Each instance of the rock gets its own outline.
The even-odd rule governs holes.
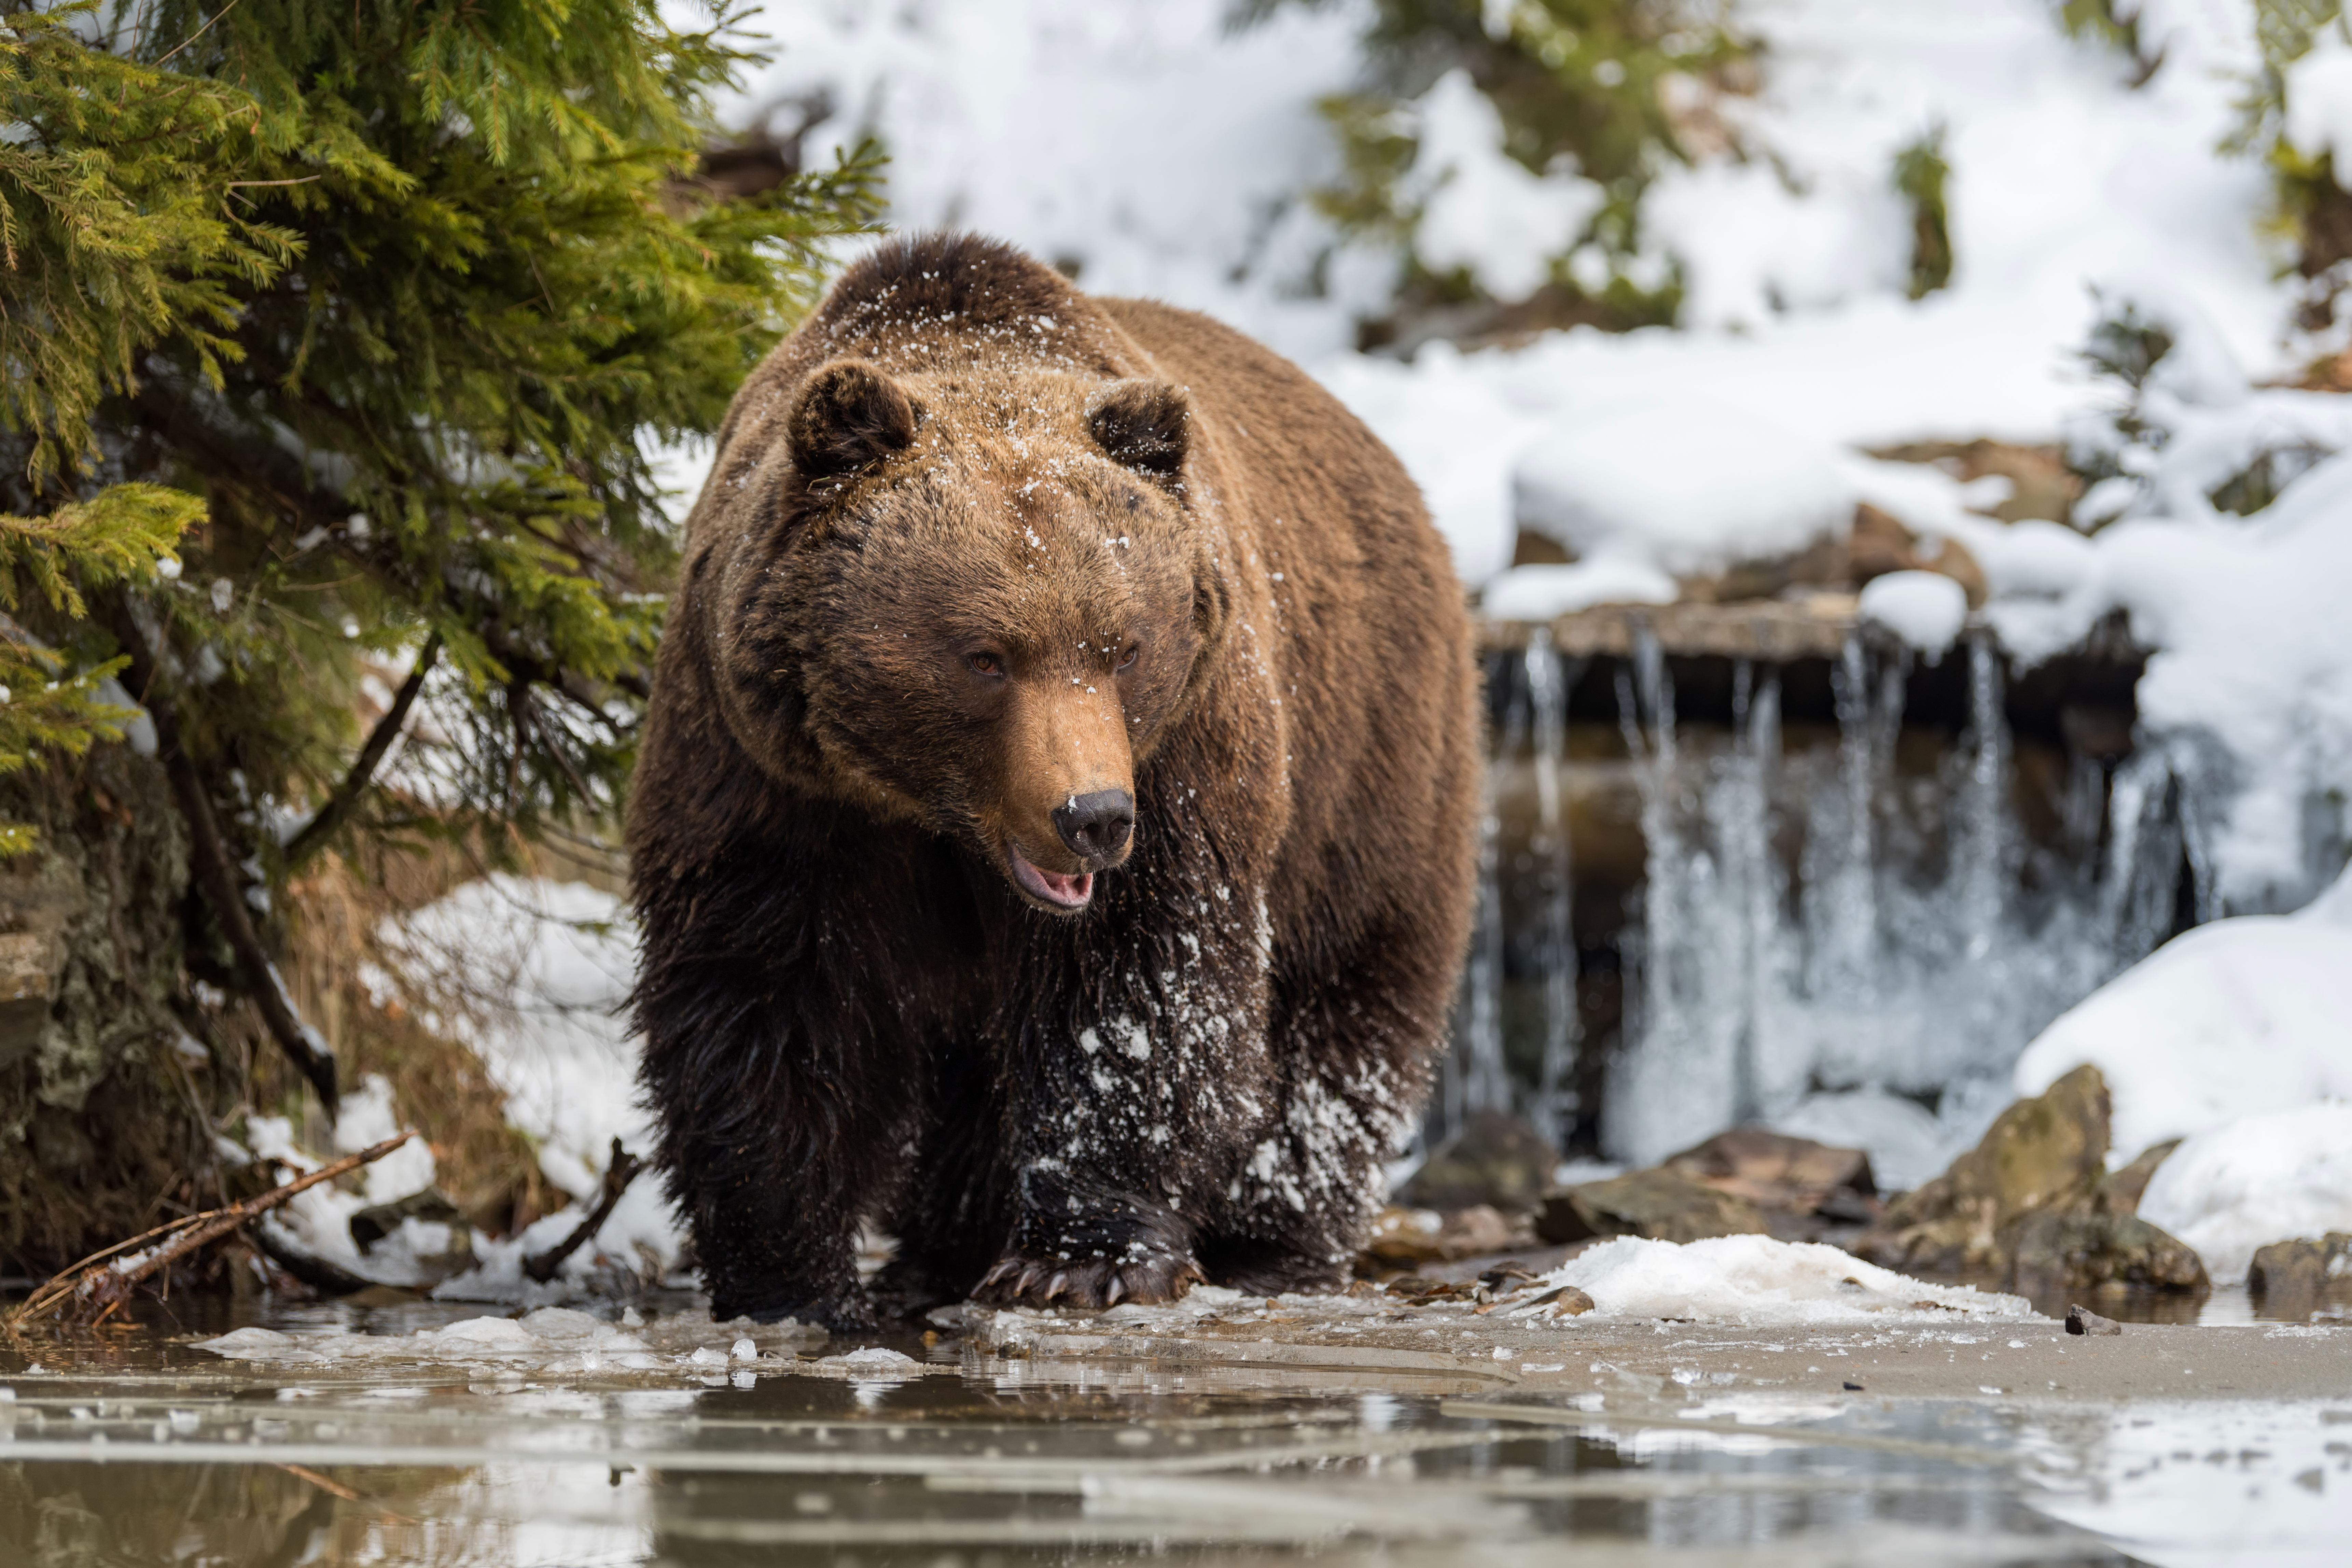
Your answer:
[[[1595,1304],[1591,1297],[1579,1287],[1560,1286],[1538,1294],[1527,1302],[1512,1301],[1513,1306],[1533,1306],[1545,1309],[1541,1315],[1559,1317],[1580,1315],[1594,1310]]]
[[[2200,1257],[2186,1244],[2133,1214],[2102,1210],[2094,1200],[2042,1209],[2023,1217],[2003,1239],[2011,1254],[2009,1287],[2026,1294],[2046,1296],[2112,1284],[2184,1291],[2206,1291],[2211,1285]]]
[[[2129,1165],[2103,1177],[2096,1190],[2095,1199],[2104,1211],[2124,1214],[2134,1214],[2156,1169],[2178,1148],[2182,1140],[2176,1138],[2152,1145],[2135,1158]]]
[[[56,968],[64,956],[53,952],[54,943],[41,933],[26,931],[0,934],[0,1068],[6,1068],[35,1052],[52,1002]]]
[[[1500,1111],[1478,1111],[1469,1114],[1459,1130],[1429,1156],[1395,1196],[1397,1203],[1415,1207],[1444,1210],[1486,1206],[1508,1213],[1528,1213],[1538,1205],[1558,1163],[1558,1154],[1527,1120]]]
[[[1716,574],[1677,578],[1677,587],[1683,602],[1722,604],[1776,598],[1801,587],[1839,588],[1851,580],[1846,541],[1832,535],[1817,539],[1801,550],[1779,556],[1738,561]]]
[[[2026,446],[1984,439],[1962,442],[1914,443],[1874,454],[1893,461],[1931,463],[1966,482],[1997,475],[2011,481],[2009,497],[1990,506],[1974,508],[2007,523],[2034,518],[2070,524],[2072,506],[2082,491],[2082,478],[2069,468],[2065,450],[2057,446]]]
[[[2041,1096],[2018,1102],[2003,1112],[1976,1147],[1958,1159],[1946,1173],[1891,1203],[1881,1224],[1858,1239],[1853,1249],[1869,1260],[1906,1271],[1927,1270],[1952,1274],[2008,1272],[2012,1255],[2002,1246],[2001,1231],[2027,1213],[2087,1192],[2102,1176],[2109,1136],[2110,1103],[2104,1078],[2087,1064],[2065,1075]]]
[[[1752,1126],[1735,1127],[1664,1162],[1664,1166],[1754,1204],[1763,1212],[1771,1233],[1782,1239],[1817,1239],[1831,1223],[1863,1224],[1877,1218],[1876,1190],[1867,1155],[1862,1150],[1841,1148]]]
[[[1764,1213],[1749,1200],[1669,1167],[1656,1167],[1606,1180],[1582,1184],[1549,1196],[1534,1221],[1538,1236],[1548,1242],[1567,1243],[1595,1237],[1626,1236],[1680,1242],[1729,1235],[1768,1233]]]
[[[2266,1316],[2285,1320],[2309,1318],[2326,1303],[2352,1301],[2352,1233],[2330,1232],[2320,1239],[2298,1239],[2272,1243],[2256,1250],[2249,1270],[2248,1283]]]
[[[2072,1305],[2064,1320],[2065,1331],[2072,1335],[2120,1335],[2123,1332],[2122,1323],[2096,1314],[2079,1305]]]
[[[2250,1289],[2257,1293],[2287,1291],[2316,1292],[2336,1283],[2352,1287],[2352,1233],[2328,1232],[2322,1239],[2290,1239],[2267,1245],[2256,1250],[2247,1276]]]
[[[2114,1174],[2105,1171],[2110,1103],[2098,1070],[2085,1065],[2062,1079],[2042,1096],[2019,1102],[2004,1112],[1977,1147],[1956,1161],[1947,1173],[1889,1206],[1884,1222],[1855,1242],[1854,1251],[1874,1261],[1906,1270],[1996,1277],[2005,1288],[2043,1297],[2113,1284],[2200,1293],[2210,1288],[2206,1269],[2193,1249],[2136,1215],[2137,1203],[2154,1172],[2178,1143],[2155,1145]]]

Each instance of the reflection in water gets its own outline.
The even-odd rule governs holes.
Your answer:
[[[1586,1409],[1369,1374],[1302,1388],[1253,1371],[963,1357],[877,1378],[714,1374],[705,1388],[652,1387],[426,1368],[361,1375],[331,1364],[276,1375],[143,1338],[53,1354],[48,1370],[10,1374],[0,1406],[0,1561],[53,1568],[381,1563],[433,1564],[997,1564],[1131,1562],[1553,1563],[1571,1541],[1581,1563],[1773,1562],[2100,1563],[2191,1562],[2234,1530],[2277,1563],[2339,1542],[2352,1518],[2352,1413],[2319,1405],[2048,1408],[1968,1401],[1801,1402],[1771,1396],[1583,1396]]]

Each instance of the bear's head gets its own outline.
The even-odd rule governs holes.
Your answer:
[[[1184,392],[1162,381],[1096,379],[1048,370],[1019,374],[890,372],[862,360],[824,364],[804,379],[784,420],[783,439],[748,479],[751,526],[735,550],[720,638],[731,725],[813,743],[824,786],[880,815],[956,837],[992,865],[1033,907],[1074,915],[1089,906],[1096,875],[1125,862],[1136,841],[1138,770],[1190,699],[1223,632],[1230,599],[1215,529],[1197,507],[1195,434]],[[804,745],[758,745],[754,750],[806,758]]]

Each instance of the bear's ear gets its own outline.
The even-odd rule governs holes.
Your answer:
[[[915,406],[902,389],[877,368],[863,361],[843,360],[822,366],[807,379],[787,423],[787,435],[795,466],[806,481],[814,482],[853,473],[912,444],[917,422]]]
[[[1093,436],[1109,456],[1122,465],[1160,480],[1172,480],[1181,475],[1188,452],[1191,412],[1184,391],[1168,382],[1142,379],[1127,379],[1108,383],[1088,400],[1086,415]]]

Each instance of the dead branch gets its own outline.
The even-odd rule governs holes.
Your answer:
[[[524,1271],[533,1281],[541,1284],[551,1281],[562,1263],[601,1228],[635,1177],[644,1167],[644,1162],[625,1150],[618,1136],[612,1140],[611,1154],[599,1200],[589,1215],[558,1246],[525,1259]]]
[[[339,1104],[335,1058],[327,1041],[299,1016],[290,995],[263,947],[238,884],[236,868],[217,825],[207,790],[184,747],[174,705],[155,685],[155,657],[127,606],[118,604],[113,629],[131,659],[140,697],[156,728],[158,752],[190,835],[193,863],[221,929],[236,956],[245,988],[273,1037],[317,1091],[331,1122]]]
[[[344,780],[304,826],[285,844],[283,854],[287,867],[298,867],[329,840],[373,783],[377,768],[404,727],[405,721],[441,649],[442,640],[437,630],[428,637],[388,709],[373,728]]]
[[[383,1158],[415,1135],[407,1131],[237,1204],[186,1218],[97,1252],[50,1279],[9,1315],[5,1323],[9,1332],[71,1300],[79,1313],[91,1316],[120,1304],[140,1282],[314,1186]],[[169,1239],[126,1267],[116,1259],[151,1239],[165,1236]]]
[[[325,1295],[341,1296],[352,1294],[381,1283],[354,1273],[298,1246],[274,1221],[254,1224],[247,1236],[259,1251],[298,1281]]]

